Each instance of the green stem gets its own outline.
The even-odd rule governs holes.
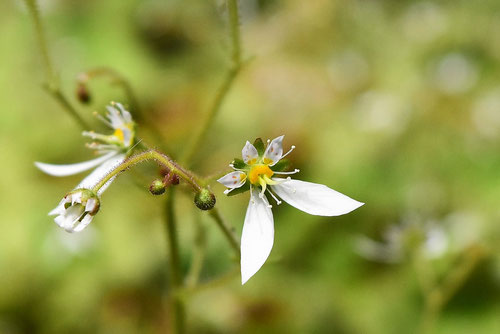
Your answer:
[[[181,159],[184,164],[189,165],[192,159],[197,152],[206,136],[206,135],[221,107],[235,79],[239,73],[243,64],[241,58],[241,47],[239,25],[239,17],[237,0],[228,0],[227,4],[229,16],[229,25],[232,49],[231,54],[232,64],[228,70],[224,79],[221,85],[218,89],[215,97],[210,108],[206,114],[203,122],[189,143]]]
[[[419,333],[431,333],[440,314],[443,308],[462,286],[473,271],[481,259],[483,259],[486,253],[479,245],[473,245],[466,250],[463,261],[446,276],[442,284],[436,286],[425,295],[425,307],[420,326]]]
[[[240,36],[239,21],[238,4],[238,0],[227,0],[227,6],[229,14],[229,21],[230,25],[229,25],[232,44],[232,53],[233,67],[239,66],[241,62],[241,45]]]
[[[45,38],[43,26],[40,17],[40,12],[36,0],[25,0],[26,3],[31,16],[34,22],[35,30],[36,35],[39,46],[41,53],[42,60],[45,68],[47,81],[47,85],[50,87],[54,86],[57,87],[58,85],[58,79],[53,68],[49,55],[46,39]]]
[[[47,92],[55,99],[56,99],[66,112],[84,129],[89,129],[88,125],[78,113],[71,105],[68,100],[61,91],[58,77],[55,71],[50,58],[43,27],[40,17],[39,9],[35,0],[24,0],[27,6],[34,23],[35,30],[37,41],[38,42],[46,75],[46,80],[45,87]]]
[[[240,244],[237,238],[234,234],[232,227],[231,227],[225,222],[217,208],[214,208],[209,211],[210,216],[214,219],[217,224],[217,225],[224,235],[231,246],[234,250],[236,254],[238,259],[240,258]]]
[[[104,76],[110,78],[112,82],[118,85],[122,88],[126,95],[128,99],[130,104],[130,108],[135,111],[137,115],[141,116],[140,107],[136,96],[129,81],[117,71],[111,68],[107,67],[98,67],[89,70],[80,74],[77,79],[78,83],[85,85],[91,79],[97,77]]]
[[[194,246],[192,252],[193,253],[192,257],[191,266],[186,279],[186,286],[190,288],[195,287],[198,283],[201,272],[203,265],[203,261],[205,257],[206,245],[206,230],[201,221],[201,213],[198,214],[195,220],[195,229]]]
[[[203,190],[198,176],[182,167],[172,160],[171,158],[164,154],[155,150],[150,150],[145,152],[139,153],[128,158],[111,171],[92,188],[95,193],[111,179],[129,168],[137,164],[145,161],[154,160],[161,165],[167,168],[172,172],[177,175],[191,185],[195,191]]]
[[[172,302],[173,326],[173,332],[179,334],[185,332],[185,305],[183,300],[178,292],[182,290],[183,286],[179,249],[176,225],[176,219],[174,211],[175,193],[174,189],[169,189],[167,193],[165,219],[165,224],[169,248],[170,262],[169,260],[171,283],[172,290],[170,296]]]

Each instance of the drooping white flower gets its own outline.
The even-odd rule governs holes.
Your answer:
[[[64,197],[55,209],[50,212],[49,215],[55,215],[54,221],[68,232],[78,232],[84,229],[92,220],[95,215],[98,211],[100,206],[100,201],[96,193],[88,189],[79,188],[71,192]]]
[[[230,166],[235,170],[219,179],[218,182],[229,188],[223,193],[227,194],[249,188],[250,192],[250,201],[244,222],[241,240],[241,272],[243,284],[259,270],[267,259],[272,249],[274,238],[274,224],[271,206],[266,197],[266,193],[272,197],[279,206],[281,202],[277,196],[289,204],[309,214],[323,216],[337,216],[351,212],[364,204],[348,197],[324,185],[285,178],[274,177],[278,175],[285,175],[298,173],[298,169],[291,172],[282,172],[289,165],[283,158],[289,154],[295,147],[293,146],[287,153],[283,154],[282,143],[284,136],[280,136],[268,142],[267,148],[259,138],[253,145],[247,141],[242,151],[242,160],[236,159]]]
[[[115,131],[110,135],[105,135],[93,132],[84,131],[82,135],[89,137],[95,141],[87,145],[90,149],[95,149],[101,156],[95,159],[79,163],[59,165],[35,162],[35,166],[47,174],[60,177],[77,174],[90,169],[96,168],[80,182],[75,189],[91,189],[116,166],[125,160],[134,143],[135,137],[135,125],[129,112],[119,103],[113,103],[107,107],[108,112],[106,115],[107,119],[100,117],[101,120]],[[80,231],[89,223],[91,219],[92,215],[86,215],[83,221],[76,225],[69,223],[77,210],[70,207],[70,212],[63,211],[66,199],[66,196],[56,208],[49,213],[49,215],[58,215],[55,219],[56,223],[68,231]],[[107,188],[114,178],[100,188],[97,195],[99,195]],[[63,214],[60,212],[67,212]]]

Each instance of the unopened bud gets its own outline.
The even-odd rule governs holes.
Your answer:
[[[215,205],[216,203],[216,199],[214,194],[207,189],[205,188],[196,193],[196,194],[194,198],[194,202],[197,207],[202,210],[208,210],[212,209]]]
[[[166,187],[163,181],[159,179],[155,179],[151,184],[149,188],[149,191],[154,195],[160,195],[164,193]]]
[[[81,83],[79,83],[76,91],[77,99],[82,103],[87,104],[89,103],[91,99],[90,94],[86,85],[87,84]]]

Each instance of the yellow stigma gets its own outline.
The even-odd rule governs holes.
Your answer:
[[[248,174],[248,178],[251,183],[254,184],[259,184],[259,179],[261,175],[266,176],[269,178],[274,174],[272,170],[266,165],[257,165],[253,166]]]
[[[121,143],[124,143],[124,135],[122,130],[118,128],[114,131],[113,135],[118,138]]]

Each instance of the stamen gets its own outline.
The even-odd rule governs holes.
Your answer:
[[[251,183],[250,185],[250,200],[252,204],[255,204],[255,200],[253,198],[253,191]]]
[[[289,154],[296,148],[295,145],[292,145],[289,151],[285,153],[285,154],[281,156],[280,160],[287,156]]]
[[[100,140],[105,142],[109,140],[109,136],[104,135],[102,134],[96,133],[93,131],[83,131],[82,134],[84,136],[92,138],[90,139],[95,139]]]
[[[228,194],[235,189],[237,188],[228,188],[230,189],[227,189],[223,192],[226,196]]]
[[[270,191],[268,191],[274,200],[276,201],[277,205],[279,205],[283,202],[281,201],[269,190]]]
[[[113,127],[111,123],[105,118],[100,114],[98,112],[94,112],[93,115],[102,122],[108,126],[112,128]]]
[[[237,171],[241,171],[244,172],[245,170],[244,169],[240,169],[235,167],[234,166],[233,164],[229,164],[229,167]]]
[[[290,175],[300,172],[300,170],[298,169],[293,170],[295,171],[287,172],[274,172],[274,174],[283,175]]]

